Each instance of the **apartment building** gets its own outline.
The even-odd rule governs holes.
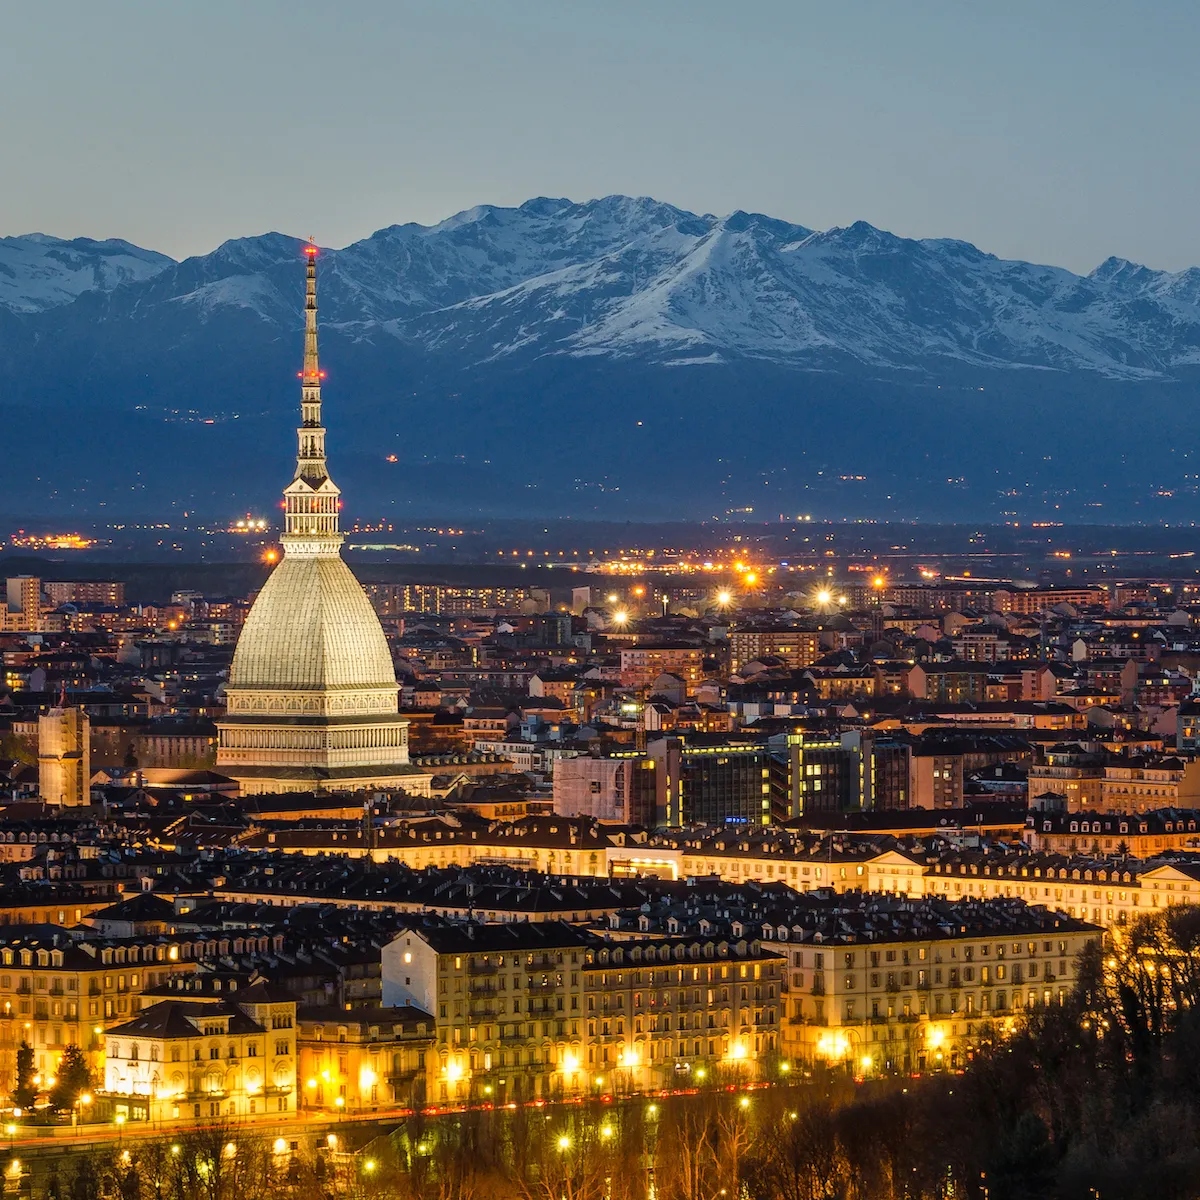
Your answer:
[[[213,977],[203,990],[179,988],[177,996],[156,1001],[131,1019],[107,1028],[104,1086],[96,1092],[97,1114],[125,1120],[185,1124],[271,1113],[291,1113],[296,1111],[296,999],[259,979],[239,987],[238,980]]]
[[[513,925],[455,925],[431,922],[401,933],[382,950],[383,1005],[390,1007],[413,1006],[433,1016],[433,1045],[428,1054],[426,1076],[429,1102],[440,1103],[487,1097],[497,1103],[568,1094],[581,1089],[585,1046],[583,969],[593,940],[585,931],[559,921]]]
[[[980,1041],[997,1025],[1002,1032],[1017,1012],[1044,1004],[1061,1003],[1075,983],[1078,954],[1103,933],[1097,926],[1011,901],[993,900],[986,903],[953,905],[943,911],[923,901],[882,915],[877,930],[845,928],[814,934],[804,946],[780,943],[787,956],[787,991],[783,1046],[784,1056],[801,1061],[844,1065],[861,1075],[960,1068]]]
[[[393,1008],[370,1005],[339,1007],[302,1006],[297,1013],[298,1105],[301,1110],[354,1115],[391,1107],[422,1108],[427,1100],[427,1071],[434,1042],[434,1021],[431,1015],[413,1006]]]
[[[664,1090],[724,1071],[755,1078],[761,1073],[762,1061],[778,1055],[784,958],[753,937],[714,936],[707,938],[666,938],[601,945],[589,951],[584,969],[586,1016],[586,1058],[578,1062],[582,1082],[611,1093]]]
[[[800,670],[816,662],[821,656],[821,634],[814,630],[786,628],[742,628],[731,630],[728,636],[730,671],[735,674],[747,663],[769,657],[779,659],[792,670]]]
[[[690,694],[704,677],[703,665],[707,652],[703,647],[645,644],[621,648],[620,682],[623,687],[637,690],[649,687],[661,674],[673,674],[683,681]]]

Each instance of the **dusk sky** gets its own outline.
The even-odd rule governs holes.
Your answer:
[[[393,222],[434,222],[477,203],[514,204],[542,194],[581,200],[614,192],[644,194],[697,211],[755,210],[820,229],[864,219],[902,235],[962,237],[994,253],[1088,270],[1112,253],[1171,270],[1200,263],[1200,90],[1195,86],[1200,7],[1177,0],[1144,4],[1073,0],[941,3],[666,0],[508,0],[504,3],[267,1],[8,3],[0,4],[6,62],[0,77],[0,234],[119,237],[178,256],[209,251],[224,239],[277,229],[339,247]]]

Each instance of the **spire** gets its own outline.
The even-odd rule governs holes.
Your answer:
[[[285,550],[292,554],[336,554],[342,539],[338,529],[339,491],[329,477],[325,452],[325,434],[321,414],[321,380],[324,374],[319,367],[317,339],[316,262],[318,248],[312,238],[304,248],[306,259],[306,286],[304,352],[302,373],[301,425],[298,429],[298,451],[296,475],[284,494],[286,514]]]

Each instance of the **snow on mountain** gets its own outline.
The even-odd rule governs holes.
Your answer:
[[[481,362],[531,355],[638,357],[679,364],[755,357],[793,366],[852,360],[873,367],[929,369],[939,359],[987,366],[1094,370],[1113,377],[1150,378],[1197,359],[1200,348],[1200,271],[1168,275],[1140,268],[1100,270],[1086,279],[1063,269],[998,259],[962,241],[902,239],[863,222],[819,233],[752,213],[700,217],[648,201],[613,198],[586,205],[534,201],[518,210],[476,209],[430,230],[407,231],[446,252],[440,231],[449,226],[456,244],[456,269],[441,273],[442,290],[406,298],[411,311],[386,323],[390,333],[425,350]],[[463,245],[483,259],[462,260]],[[588,210],[604,205],[603,218]]]
[[[613,196],[584,203],[540,197],[513,209],[482,205],[431,226],[391,225],[347,248],[322,252],[320,305],[326,327],[385,351],[389,343],[461,368],[561,356],[686,365],[756,359],[786,366],[931,372],[940,364],[1089,372],[1133,380],[1168,376],[1176,368],[1200,362],[1200,270],[1163,273],[1113,257],[1085,277],[1054,267],[999,259],[962,240],[901,238],[863,222],[819,232],[758,214],[697,215],[648,198]],[[37,237],[0,240],[0,306],[27,313],[64,305],[82,292],[131,283],[113,294],[102,319],[153,339],[156,320],[171,337],[202,337],[199,328],[184,333],[159,314],[172,309],[201,324],[251,311],[282,334],[299,326],[302,285],[299,240],[276,233],[226,242],[211,254],[177,263],[119,242],[63,242]]]
[[[156,252],[142,249],[120,239],[97,241],[85,238],[65,240],[41,234],[0,238],[0,306],[15,312],[37,312],[69,303],[85,292],[96,291],[107,292],[124,283],[148,280],[174,261]]]

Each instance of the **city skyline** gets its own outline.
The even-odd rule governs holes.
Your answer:
[[[1147,13],[1117,2],[975,6],[652,0],[312,4],[64,4],[1,8],[4,197],[0,246],[0,1001],[0,1193],[19,1200],[1046,1200],[1196,1200],[1200,1095],[1192,1079],[1200,1014],[1200,469],[1191,460],[1200,377],[1200,166],[1191,155],[1199,10],[1168,0]]]

